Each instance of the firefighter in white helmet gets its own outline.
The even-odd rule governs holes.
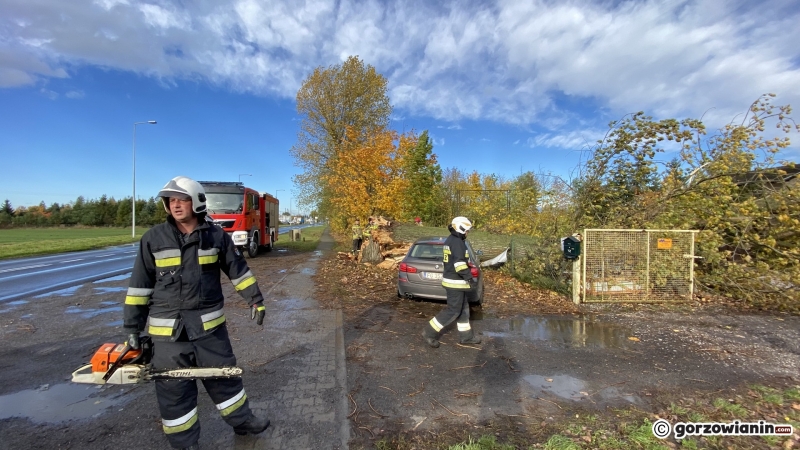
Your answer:
[[[229,235],[220,228],[206,221],[206,198],[202,185],[188,177],[176,177],[169,181],[158,194],[168,213],[167,221],[148,230],[141,239],[124,305],[124,328],[129,337],[128,342],[133,348],[139,348],[139,334],[146,330],[154,342],[153,369],[173,369],[183,367],[211,367],[236,366],[236,361],[228,334],[223,307],[224,299],[220,278],[220,270],[228,276],[235,288],[251,307],[251,318],[257,319],[257,324],[262,326],[265,313],[263,297],[253,274]],[[172,448],[197,449],[201,426],[198,417],[196,380],[157,380],[155,386],[164,431]],[[269,426],[269,420],[256,417],[251,411],[241,378],[201,380],[225,422],[232,426],[237,434],[259,434]]]
[[[447,295],[447,306],[433,318],[429,322],[423,330],[422,335],[429,346],[437,348],[440,344],[438,339],[443,328],[456,321],[460,344],[479,344],[482,340],[476,336],[469,322],[469,305],[466,294],[472,289],[476,288],[477,280],[473,279],[469,264],[469,257],[467,248],[464,241],[468,232],[472,228],[472,224],[466,217],[460,216],[454,218],[448,228],[450,233],[444,244],[444,267],[442,283]]]

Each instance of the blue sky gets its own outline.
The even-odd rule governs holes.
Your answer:
[[[711,128],[720,127],[744,111],[762,93],[775,92],[778,104],[800,104],[800,6],[796,1],[519,1],[384,1],[148,0],[0,0],[0,198],[18,206],[73,202],[78,196],[126,198],[132,194],[133,122],[155,120],[158,124],[136,126],[136,195],[151,197],[171,178],[182,174],[200,180],[241,180],[256,189],[276,194],[287,208],[292,201],[292,176],[299,171],[289,153],[299,126],[293,99],[303,80],[315,67],[337,64],[355,54],[387,77],[395,130],[429,130],[441,167],[512,177],[524,171],[547,172],[566,177],[577,166],[583,147],[604,135],[608,122],[640,109],[657,118],[702,117]],[[783,158],[799,161],[797,135]]]

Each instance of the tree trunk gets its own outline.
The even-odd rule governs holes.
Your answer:
[[[370,239],[367,244],[362,247],[361,263],[362,262],[377,264],[383,261],[383,258],[380,251],[380,247],[377,243]]]

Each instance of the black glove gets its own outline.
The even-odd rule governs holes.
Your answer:
[[[256,319],[258,325],[262,325],[265,315],[265,308],[262,302],[257,302],[251,306],[251,319]]]
[[[127,344],[133,349],[139,349],[140,345],[139,332],[134,332],[129,334]]]

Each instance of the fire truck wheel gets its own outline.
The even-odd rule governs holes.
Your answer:
[[[259,252],[259,237],[258,232],[254,232],[250,241],[247,247],[247,253],[249,257],[253,258],[257,256]]]

